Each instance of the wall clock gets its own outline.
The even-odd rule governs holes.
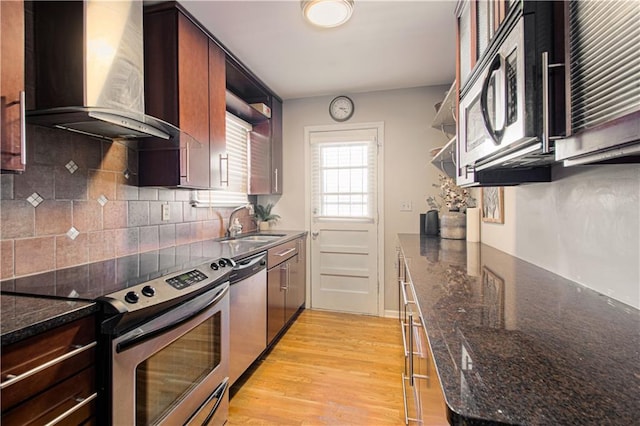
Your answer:
[[[330,103],[329,108],[330,117],[336,121],[342,122],[347,120],[351,118],[354,112],[354,103],[349,97],[341,95],[334,98]]]

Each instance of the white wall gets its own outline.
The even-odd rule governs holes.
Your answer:
[[[483,242],[640,309],[640,165],[608,165],[571,168],[555,167],[553,182],[505,188],[505,224],[482,223],[481,233]],[[433,105],[441,100],[448,87],[438,86],[348,95],[355,101],[355,113],[349,123],[384,121],[385,125],[385,207],[385,310],[397,310],[397,289],[395,283],[395,234],[400,233],[419,233],[419,213],[427,211],[426,196],[437,194],[431,183],[437,182],[438,170],[429,163],[429,150],[446,143],[446,136],[429,126],[435,113]],[[277,229],[309,229],[304,206],[308,196],[305,192],[304,126],[335,124],[328,115],[328,105],[333,96],[285,100],[283,129],[284,143],[284,192],[282,196],[259,197],[259,203],[275,202],[274,211],[282,216]],[[400,203],[406,200],[413,202],[413,212],[399,212]]]
[[[448,86],[436,86],[356,94],[348,94],[355,102],[355,113],[348,123],[385,122],[384,170],[385,181],[384,190],[385,204],[383,208],[385,224],[384,232],[385,246],[385,310],[398,310],[398,293],[395,278],[395,241],[397,233],[419,233],[419,214],[427,211],[426,197],[436,194],[436,189],[430,186],[438,180],[438,170],[430,164],[429,152],[432,148],[444,145],[448,140],[442,133],[430,126],[435,114],[434,105],[443,99]],[[305,191],[304,126],[336,124],[328,115],[328,106],[333,96],[285,100],[283,116],[284,164],[283,196],[258,197],[260,203],[275,202],[274,212],[282,216],[275,229],[309,229],[305,209],[305,202],[308,196]],[[400,212],[400,203],[409,200],[413,206],[412,212]]]
[[[505,188],[505,224],[482,223],[481,232],[482,242],[530,262],[636,308],[640,308],[640,165],[603,165],[571,168],[555,167],[553,171],[553,182],[518,186]]]

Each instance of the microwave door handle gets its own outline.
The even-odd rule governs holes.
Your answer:
[[[500,145],[504,132],[504,126],[500,129],[494,129],[489,116],[487,95],[491,78],[494,72],[502,68],[502,58],[498,53],[494,58],[488,70],[482,87],[480,103],[481,103],[481,112],[485,126],[496,145]],[[504,102],[505,108],[506,110],[506,102]]]
[[[541,63],[542,61],[542,125],[543,129],[542,134],[542,153],[547,154],[552,152],[551,146],[551,142],[562,138],[564,136],[554,136],[550,134],[550,92],[549,73],[552,68],[565,67],[564,63],[549,64],[549,53],[546,51],[542,53]]]

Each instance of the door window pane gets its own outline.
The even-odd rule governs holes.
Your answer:
[[[375,186],[375,163],[377,151],[376,138],[372,140],[345,142],[318,142],[313,144],[313,161],[314,215],[318,218],[349,218],[372,219],[373,215],[373,205]]]

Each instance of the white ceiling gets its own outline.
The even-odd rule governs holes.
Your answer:
[[[356,0],[352,19],[342,27],[330,29],[317,29],[303,20],[299,0],[208,1],[180,0],[181,4],[221,42],[279,96],[286,99],[445,84],[449,86],[455,77],[455,1],[395,1]]]

